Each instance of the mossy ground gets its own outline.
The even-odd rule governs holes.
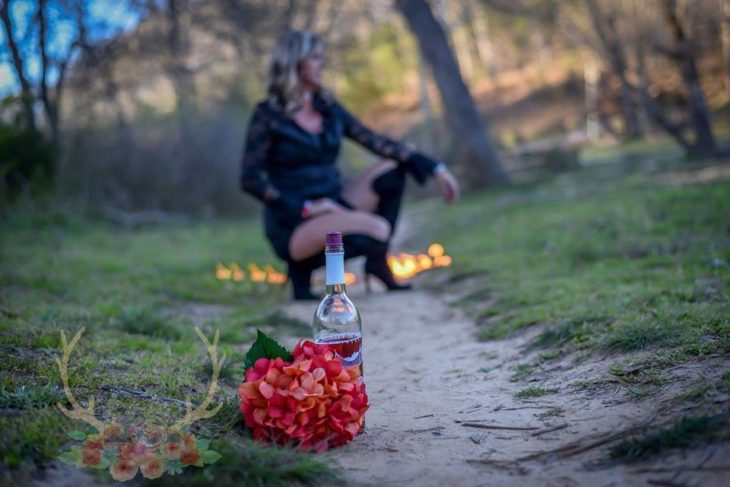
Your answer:
[[[10,479],[32,474],[38,464],[52,460],[69,440],[65,434],[75,426],[52,406],[62,398],[54,357],[59,353],[59,330],[72,336],[81,326],[87,329],[72,358],[71,384],[80,399],[95,394],[100,412],[161,420],[183,412],[174,402],[124,396],[108,391],[108,385],[170,399],[201,401],[210,372],[207,356],[192,329],[197,324],[211,338],[215,329],[221,329],[221,350],[230,357],[222,373],[224,413],[199,427],[217,438],[211,446],[226,454],[220,462],[168,482],[208,483],[212,479],[253,484],[321,483],[335,478],[331,469],[314,457],[287,450],[259,448],[248,440],[237,413],[235,387],[242,377],[241,362],[257,326],[276,335],[305,335],[307,330],[276,311],[287,298],[287,288],[247,282],[219,282],[213,272],[217,262],[276,263],[257,221],[218,220],[128,229],[58,211],[37,210],[12,212],[0,225],[0,431],[0,458]],[[533,326],[542,327],[530,346],[541,351],[540,360],[546,363],[569,352],[585,358],[597,354],[614,357],[613,365],[606,373],[635,388],[663,387],[663,370],[669,366],[728,354],[730,347],[730,183],[722,180],[668,184],[666,176],[673,172],[693,173],[717,162],[687,162],[646,152],[623,161],[611,151],[579,171],[499,191],[469,195],[459,203],[429,212],[429,224],[419,238],[438,239],[454,259],[452,286],[462,294],[461,304],[479,324],[478,339],[497,339]],[[728,388],[727,372],[721,384],[700,384],[687,395],[695,402]],[[553,391],[534,386],[516,385],[516,395],[525,399]],[[514,382],[527,380],[539,364],[526,363],[515,369]]]
[[[171,477],[167,482],[203,484],[214,478],[223,483],[283,485],[297,482],[315,484],[334,479],[332,471],[317,458],[289,450],[261,448],[248,440],[239,415],[235,386],[241,381],[243,357],[257,326],[278,337],[284,334],[306,335],[306,327],[276,313],[287,293],[283,287],[249,282],[217,281],[214,274],[217,262],[276,263],[262,238],[258,221],[221,221],[129,229],[52,212],[16,213],[2,223],[0,250],[0,345],[2,349],[0,393],[0,460],[8,477],[18,480],[30,475],[38,464],[52,460],[71,442],[66,433],[82,425],[65,418],[54,405],[65,400],[54,358],[60,354],[60,329],[70,337],[81,327],[87,328],[71,357],[70,382],[76,396],[84,402],[92,393],[96,398],[98,413],[107,419],[112,415],[160,424],[183,417],[184,409],[170,399],[183,401],[188,394],[196,404],[203,400],[211,372],[208,356],[193,329],[198,325],[210,339],[217,328],[221,331],[220,350],[229,357],[221,373],[223,409],[214,419],[198,425],[201,433],[216,438],[210,447],[226,454],[221,460],[203,469],[189,469],[183,477]],[[118,390],[143,392],[155,398],[129,397]]]
[[[458,303],[470,311],[480,326],[479,338],[485,340],[501,338],[535,324],[545,327],[532,343],[535,348],[616,352],[631,352],[643,350],[673,351],[675,360],[726,353],[730,347],[730,183],[724,181],[677,185],[663,184],[667,172],[701,170],[703,162],[668,161],[664,166],[654,160],[650,166],[634,160],[630,163],[606,163],[561,176],[539,185],[525,186],[485,195],[471,195],[458,205],[439,209],[433,220],[454,222],[432,232],[454,257],[454,273],[474,276],[471,289]]]

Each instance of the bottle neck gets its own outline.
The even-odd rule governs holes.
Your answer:
[[[339,283],[341,284],[326,285],[326,294],[330,295],[337,294],[346,294],[346,287],[345,283]]]
[[[326,291],[328,294],[339,293],[345,293],[344,251],[325,251],[326,261]]]

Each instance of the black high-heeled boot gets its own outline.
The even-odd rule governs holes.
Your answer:
[[[389,291],[395,291],[408,290],[412,289],[412,284],[401,284],[396,281],[387,263],[387,253],[388,243],[374,240],[375,243],[366,256],[364,268],[366,291],[371,293],[370,276],[374,276],[382,282]]]
[[[324,255],[318,255],[299,261],[288,262],[288,277],[292,284],[293,299],[299,301],[307,301],[320,300],[322,296],[317,296],[311,292],[311,277],[313,270],[324,265],[325,261]]]
[[[406,176],[404,166],[399,166],[382,174],[373,180],[371,184],[372,189],[378,196],[378,204],[375,213],[386,219],[391,224],[391,235],[395,228],[406,184]]]
[[[365,271],[365,278],[366,292],[371,293],[370,276],[378,278],[386,287],[390,291],[396,291],[409,290],[413,288],[412,284],[401,284],[396,281],[387,263],[386,258],[371,258],[366,259],[364,271]]]

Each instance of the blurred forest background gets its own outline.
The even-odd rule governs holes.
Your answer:
[[[86,211],[123,219],[132,214],[231,214],[254,210],[256,205],[238,191],[238,171],[248,117],[254,104],[264,96],[268,56],[277,38],[288,29],[312,29],[327,39],[329,65],[326,82],[350,109],[377,130],[406,139],[448,163],[469,188],[497,186],[579,166],[581,148],[594,143],[615,144],[650,138],[684,153],[689,160],[722,154],[722,135],[728,133],[730,89],[730,2],[723,0],[371,0],[118,0],[3,0],[0,12],[0,181],[3,207],[13,200],[30,202],[44,194]],[[342,154],[343,171],[350,174],[370,163],[372,157],[349,143]]]

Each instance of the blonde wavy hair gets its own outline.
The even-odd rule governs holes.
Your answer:
[[[269,68],[268,95],[271,102],[276,106],[284,111],[287,116],[291,116],[301,105],[300,65],[305,59],[313,55],[320,49],[324,48],[324,42],[319,36],[308,31],[289,31],[279,39],[273,51]],[[320,92],[325,94],[326,90],[320,88]]]

